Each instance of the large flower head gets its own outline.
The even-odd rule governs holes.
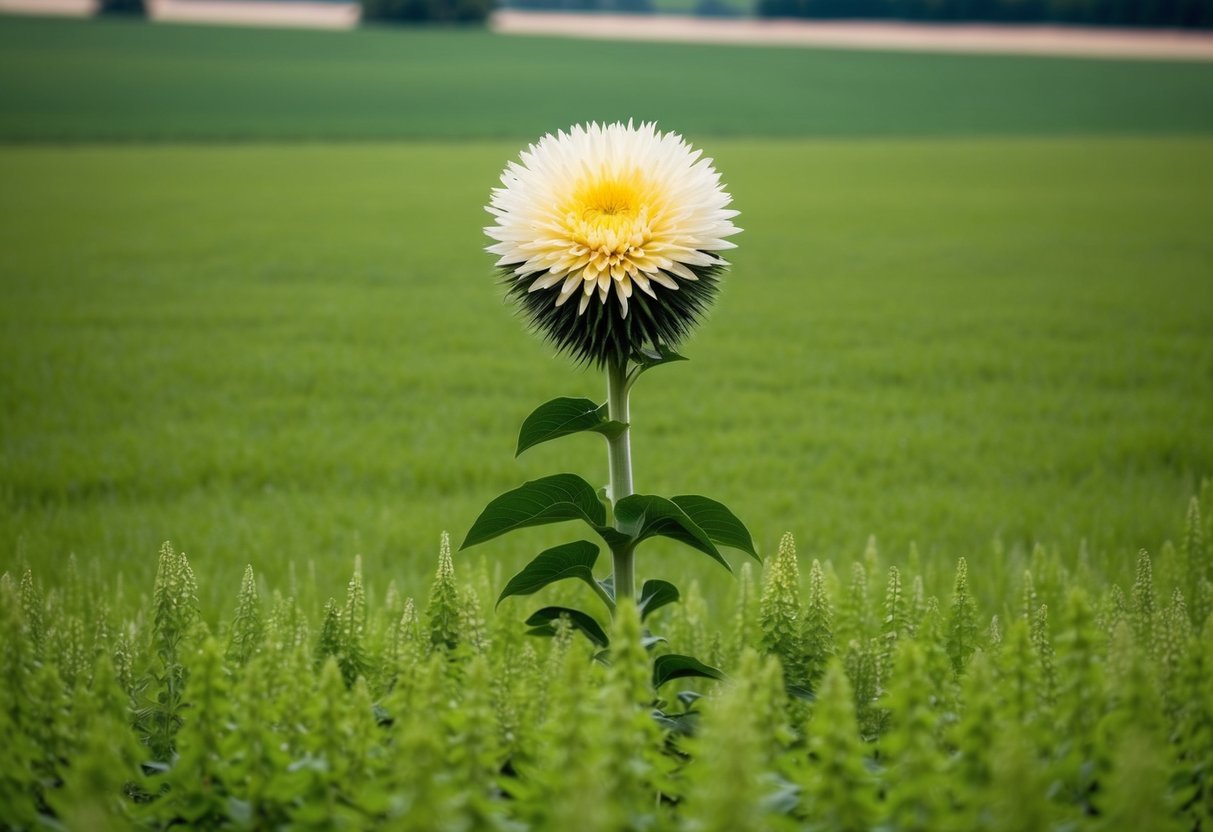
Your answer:
[[[544,136],[507,165],[487,207],[497,222],[484,230],[496,242],[488,247],[507,276],[509,291],[541,334],[579,359],[595,363],[622,362],[643,346],[675,345],[687,335],[716,296],[720,270],[728,264],[716,253],[734,247],[726,238],[740,231],[731,221],[737,214],[714,166],[678,134],[658,132],[654,123],[632,124],[599,125],[595,123]]]

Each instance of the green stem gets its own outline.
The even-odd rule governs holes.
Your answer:
[[[630,428],[625,428],[616,436],[608,440],[609,479],[609,495],[613,509],[621,499],[633,494],[632,467],[630,445]],[[627,359],[615,363],[610,363],[607,368],[608,390],[608,419],[629,425],[629,386],[627,376]],[[633,551],[631,545],[612,550],[616,599],[634,598],[635,586]],[[615,519],[616,529],[619,522]]]

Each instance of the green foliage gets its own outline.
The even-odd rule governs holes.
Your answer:
[[[96,661],[91,685],[81,685],[76,688],[70,710],[74,742],[71,751],[70,764],[62,771],[62,786],[45,796],[48,806],[68,829],[113,830],[131,828],[137,807],[128,799],[142,779],[140,764],[144,759],[144,751],[131,729],[128,697],[118,684],[111,660],[102,654]]]
[[[541,443],[576,433],[589,431],[599,433],[609,438],[625,430],[627,426],[609,419],[606,404],[600,405],[589,399],[561,397],[543,404],[525,419],[520,429],[516,452],[517,456],[529,448]]]
[[[1156,623],[1157,600],[1153,580],[1152,560],[1148,552],[1142,549],[1137,560],[1136,575],[1132,588],[1129,607],[1129,619],[1135,631],[1138,641],[1142,643],[1149,643],[1153,640]]]
[[[881,664],[883,668],[891,668],[893,655],[900,640],[909,636],[911,632],[909,617],[909,603],[902,583],[899,569],[895,566],[889,566],[884,606],[884,616],[881,623],[881,633],[883,644],[881,656]]]
[[[868,749],[860,739],[851,689],[847,675],[837,661],[831,661],[819,687],[811,724],[808,729],[809,755],[807,762],[800,767],[800,784],[803,791],[802,812],[811,820],[809,828],[842,832],[861,832],[872,828],[877,814],[876,781],[867,766]]]
[[[658,579],[651,579],[644,582],[637,603],[641,616],[642,621],[662,607],[672,603],[676,603],[680,598],[680,592],[672,583]]]
[[[604,648],[609,645],[610,639],[600,623],[592,617],[578,610],[566,607],[550,606],[538,610],[525,620],[526,625],[532,628],[532,634],[541,635],[555,635],[556,622],[563,620],[573,629],[583,634],[596,646]]]
[[[602,528],[606,522],[605,510],[595,489],[581,477],[573,474],[558,474],[528,482],[499,496],[489,503],[467,533],[461,549],[476,545],[508,532],[528,527],[579,519],[596,529]]]
[[[863,642],[873,635],[873,619],[869,594],[869,575],[865,564],[857,561],[851,564],[851,580],[843,597],[843,601],[839,612],[838,627],[841,642]]]
[[[646,652],[668,641],[639,627],[651,613],[680,599],[679,589],[664,579],[647,579],[636,598],[634,561],[638,545],[653,537],[666,537],[702,552],[732,571],[716,545],[735,547],[760,560],[750,532],[728,508],[715,500],[693,494],[668,498],[633,493],[628,419],[630,390],[642,374],[655,367],[685,359],[643,323],[649,314],[641,299],[628,322],[603,324],[598,305],[590,315],[598,322],[582,321],[568,309],[557,310],[544,298],[521,292],[521,297],[537,323],[562,348],[607,370],[609,404],[599,406],[589,399],[560,398],[546,402],[528,416],[520,431],[516,454],[543,442],[585,431],[600,433],[607,441],[610,484],[599,494],[577,474],[559,474],[530,481],[493,499],[474,522],[463,543],[463,549],[519,529],[580,518],[610,547],[613,573],[601,582],[593,575],[599,547],[581,540],[544,550],[506,584],[497,599],[532,594],[564,579],[577,578],[590,587],[607,607],[616,631],[611,637],[596,618],[576,608],[552,604],[535,611],[525,620],[530,635],[558,637],[568,629],[581,633],[601,652],[595,658],[607,664],[615,677],[642,654],[652,689],[641,699],[652,705],[653,691],[674,680],[697,678],[721,680],[722,671],[692,656],[666,652],[650,661]],[[465,596],[459,632],[476,652],[486,650],[478,628],[467,623],[479,619],[477,597]],[[690,303],[687,316],[674,315],[674,329],[685,330],[702,309],[693,292],[674,304]],[[435,601],[434,592],[450,595],[451,576],[442,567],[432,590],[431,609],[446,609],[446,600]],[[651,715],[669,727],[682,727],[690,713],[670,714],[656,707]],[[798,610],[793,610],[781,630],[793,639],[798,636]],[[783,592],[796,592],[795,552]],[[793,646],[787,660],[799,662],[799,644]],[[588,334],[601,323],[606,334]],[[443,633],[449,647],[457,637]],[[693,631],[688,641],[703,644]],[[628,624],[634,616],[637,626],[634,634]],[[708,274],[700,274],[704,286],[709,286]]]
[[[1098,627],[1088,595],[1080,586],[1069,591],[1064,610],[1063,629],[1058,641],[1059,682],[1055,712],[1056,723],[1066,727],[1066,733],[1054,747],[1055,767],[1063,785],[1065,800],[1085,814],[1091,813],[1093,792],[1109,771],[1099,724],[1108,707],[1106,679],[1103,658],[1106,653],[1106,637]]]
[[[263,630],[261,610],[254,573],[250,564],[243,575],[236,613],[232,624],[227,654],[228,660],[244,665],[250,660],[260,645]]]
[[[990,694],[996,684],[996,676],[987,655],[978,654],[967,668],[962,697],[964,709],[960,718],[951,728],[949,738],[956,751],[948,762],[948,776],[956,782],[967,784],[967,789],[955,789],[953,797],[957,804],[957,828],[986,828],[992,814],[987,802],[994,780],[994,745],[999,738],[997,699]]]
[[[810,687],[814,686],[823,675],[829,661],[836,651],[835,640],[833,632],[833,606],[826,589],[824,575],[820,561],[814,558],[810,572],[808,601],[806,606],[802,636],[802,643],[807,663],[806,677]]]
[[[931,702],[931,683],[926,652],[917,641],[907,641],[899,647],[895,661],[894,676],[884,704],[890,710],[892,724],[880,747],[888,759],[888,790],[884,810],[887,823],[893,828],[907,832],[936,830],[948,812],[946,779],[944,774],[945,756],[938,742],[937,731],[940,715]]]
[[[962,557],[958,562],[949,616],[947,649],[956,675],[960,675],[976,647],[977,632],[976,611],[968,589],[968,576],[967,561]]]
[[[1210,579],[1210,560],[1203,523],[1201,517],[1200,500],[1194,495],[1189,503],[1182,549],[1185,564],[1184,585],[1194,593],[1195,602],[1191,610],[1193,622],[1200,625],[1213,610],[1209,605],[1210,591],[1208,587]]]
[[[190,827],[214,828],[223,824],[228,817],[231,788],[226,781],[231,772],[228,762],[231,749],[227,742],[231,713],[230,685],[222,651],[214,639],[207,638],[192,658],[187,697],[189,704],[188,715],[178,736],[180,750],[166,778],[167,794],[153,804],[152,812],[168,822],[177,820]]]
[[[660,688],[664,683],[681,678],[705,678],[719,680],[725,678],[720,670],[705,664],[691,657],[674,654],[666,654],[656,658],[653,664],[653,673],[652,682],[654,689]]]
[[[185,647],[195,635],[198,622],[196,578],[185,554],[175,551],[167,541],[161,547],[152,600],[151,623],[151,656],[144,675],[136,689],[136,697],[142,704],[137,716],[146,727],[148,742],[154,761],[169,761],[174,749],[174,738],[183,721],[184,690],[188,677],[188,669],[184,659]]]
[[[666,499],[655,495],[634,494],[621,499],[616,503],[614,513],[618,531],[624,535],[622,539],[614,535],[606,536],[613,549],[619,547],[633,547],[643,541],[657,536],[666,537],[683,543],[709,556],[727,569],[732,569],[718,549],[712,535],[698,523],[689,510],[678,502],[681,498]],[[697,498],[706,502],[706,498]]]
[[[763,715],[771,711],[770,677],[775,676],[775,685],[781,685],[779,666],[772,659],[766,666],[755,651],[747,650],[740,659],[737,679],[727,684],[714,699],[690,748],[694,761],[686,770],[687,790],[683,815],[687,829],[703,832],[766,832],[777,819],[770,800],[779,783],[770,774],[771,739]]]
[[[445,531],[442,535],[437,571],[430,588],[429,601],[427,612],[430,645],[435,649],[454,650],[460,643],[460,609],[458,589],[455,581],[453,561],[450,548],[449,536]]]
[[[353,573],[348,584],[344,603],[340,607],[331,598],[325,608],[325,616],[321,631],[318,653],[320,663],[330,656],[335,658],[347,685],[352,685],[357,678],[368,673],[372,666],[366,646],[367,616],[366,596],[363,582],[361,557],[357,556],[355,560]],[[446,558],[449,563],[449,543],[444,539]]]
[[[485,571],[469,583],[458,580],[445,539],[424,615],[396,588],[376,594],[357,559],[343,599],[311,612],[277,590],[263,609],[250,571],[240,583],[239,601],[209,636],[190,562],[166,544],[152,593],[123,596],[116,581],[86,570],[70,571],[62,587],[43,592],[38,573],[0,574],[0,799],[11,827],[130,828],[456,829],[723,830],[1003,830],[1204,829],[1213,816],[1213,617],[1195,634],[1181,584],[1169,587],[1168,604],[1155,605],[1149,629],[1138,627],[1153,575],[1187,576],[1182,547],[1160,547],[1158,558],[1142,561],[1133,601],[1117,602],[1117,586],[1061,568],[1056,550],[1040,550],[1026,586],[1008,606],[1018,609],[997,647],[978,638],[959,669],[954,665],[958,598],[968,598],[973,623],[989,615],[978,599],[986,569],[958,569],[950,612],[901,588],[919,584],[911,561],[890,570],[880,634],[855,632],[842,654],[807,646],[830,644],[833,605],[854,605],[859,578],[840,590],[819,559],[810,570],[804,622],[790,618],[795,557],[789,537],[767,565],[766,593],[760,602],[742,569],[732,601],[740,616],[713,619],[696,583],[660,613],[671,644],[653,641],[636,604],[622,600],[609,627],[595,622],[593,645],[568,609],[544,613],[545,639],[530,638],[513,615],[485,622],[479,601],[491,593]],[[767,633],[800,633],[803,655],[822,657],[811,699],[789,704],[784,662]],[[109,621],[92,640],[81,625],[95,612]],[[652,599],[671,595],[672,585],[653,580],[643,594]],[[324,594],[308,576],[292,592],[319,599]],[[736,654],[727,647],[737,620],[744,622]],[[135,668],[131,684],[123,683],[119,663]],[[681,651],[721,661],[719,670]]]
[[[760,606],[761,642],[763,650],[779,659],[788,683],[800,686],[808,684],[802,635],[803,621],[800,599],[800,576],[794,539],[790,533],[785,533],[781,539],[776,556],[768,560],[764,568],[764,583]]]

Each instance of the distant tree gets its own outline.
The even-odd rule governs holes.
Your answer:
[[[624,13],[636,14],[639,13],[651,13],[655,11],[655,6],[653,0],[612,0],[611,7],[615,10]]]
[[[486,20],[493,7],[493,0],[361,0],[363,21],[371,22],[420,23],[480,23]]]
[[[757,0],[756,7],[756,12],[759,16],[779,18],[800,17],[808,17],[807,10],[803,8],[803,0]]]
[[[694,10],[695,15],[706,17],[736,17],[742,15],[742,8],[726,0],[698,0]]]
[[[761,17],[797,17],[817,19],[896,19],[916,21],[985,21],[1022,24],[1051,22],[1072,24],[1150,27],[1213,28],[1213,0],[755,0],[755,13]],[[701,0],[702,6],[724,0]]]
[[[113,15],[146,16],[146,9],[144,0],[101,0],[98,10],[99,15]]]

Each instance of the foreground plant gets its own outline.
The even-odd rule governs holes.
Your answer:
[[[952,577],[935,556],[926,575],[904,558],[883,559],[872,546],[857,569],[891,576],[884,603],[836,580],[847,560],[814,562],[807,598],[790,597],[791,539],[766,563],[763,598],[756,602],[744,579],[715,600],[731,614],[706,623],[689,587],[686,602],[667,609],[668,626],[690,644],[739,637],[720,654],[731,679],[695,704],[700,715],[695,737],[673,736],[688,720],[652,715],[651,667],[637,608],[624,604],[612,624],[611,666],[589,662],[597,649],[560,621],[554,639],[529,639],[505,617],[485,627],[480,599],[488,600],[487,569],[458,575],[444,539],[433,581],[377,586],[356,561],[343,598],[315,604],[329,589],[308,569],[254,574],[251,567],[222,609],[210,603],[218,565],[212,560],[196,576],[186,554],[162,547],[154,589],[136,591],[99,563],[49,563],[0,575],[0,829],[252,829],[446,830],[736,832],[743,830],[1181,830],[1207,832],[1213,827],[1213,619],[1194,612],[1213,603],[1213,566],[1202,547],[1213,535],[1213,487],[1205,487],[1188,518],[1184,544],[1137,555],[1135,577],[1109,582],[1128,551],[1097,555],[1080,566],[1053,546],[1031,554],[1035,578],[1017,569],[1027,551],[958,563]],[[810,667],[808,652],[836,642],[830,623],[849,643],[822,661],[814,701],[788,699],[786,669]],[[949,647],[960,610],[970,605],[974,619],[1003,622],[977,630],[973,653],[955,669]],[[875,694],[867,652],[878,646]],[[805,622],[800,639],[784,637],[796,618]]]
[[[725,262],[717,253],[735,246],[726,239],[740,231],[731,221],[737,215],[714,167],[677,134],[658,132],[654,124],[581,125],[540,139],[506,167],[487,207],[497,223],[486,229],[512,299],[517,302],[534,330],[577,361],[606,372],[607,402],[561,397],[541,405],[522,423],[516,454],[544,442],[580,432],[598,432],[607,442],[609,485],[600,491],[576,474],[563,473],[531,481],[494,499],[476,520],[463,543],[464,549],[520,528],[574,520],[583,521],[604,542],[612,557],[612,575],[600,581],[593,573],[601,547],[584,539],[545,550],[509,581],[500,596],[529,595],[558,580],[575,579],[585,583],[613,617],[618,603],[636,603],[643,620],[658,608],[680,599],[677,587],[663,580],[646,580],[636,595],[635,555],[640,543],[656,535],[677,540],[731,568],[718,547],[732,547],[758,558],[750,533],[728,507],[698,494],[666,497],[635,493],[630,445],[629,395],[638,379],[651,368],[686,359],[675,351],[714,301]],[[551,634],[556,620],[564,618],[600,648],[608,648],[607,630],[594,616],[576,609],[549,605],[526,620],[536,634]],[[664,655],[654,663],[654,685],[682,676],[719,677],[719,672],[688,656]]]

